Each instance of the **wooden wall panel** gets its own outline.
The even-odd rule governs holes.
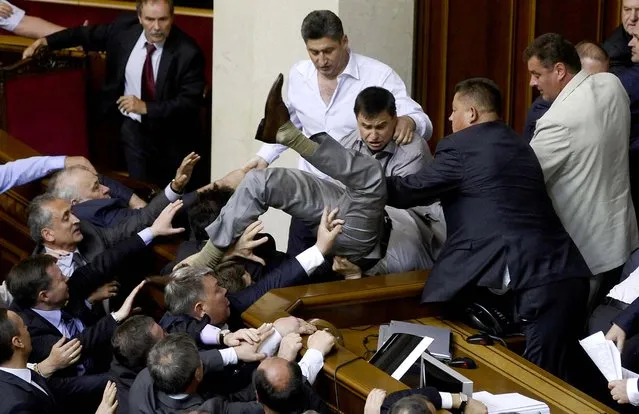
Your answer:
[[[584,40],[600,42],[620,23],[621,0],[475,0],[471,2],[464,0],[417,0],[414,96],[422,105],[434,124],[434,143],[451,132],[447,119],[452,101],[452,92],[456,83],[466,78],[479,76],[491,78],[500,86],[504,100],[503,117],[516,131],[522,131],[527,111],[536,94],[529,85],[529,77],[526,64],[523,60],[523,51],[535,37],[548,32],[560,33],[574,43]]]

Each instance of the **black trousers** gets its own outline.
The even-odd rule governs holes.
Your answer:
[[[522,322],[522,329],[526,339],[526,349],[524,353],[524,357],[554,375],[574,385],[580,380],[579,368],[588,357],[577,342],[583,336],[586,319],[586,306],[589,289],[589,279],[585,277],[568,279],[516,292],[515,303],[515,318]]]

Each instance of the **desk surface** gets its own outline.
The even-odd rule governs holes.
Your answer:
[[[462,374],[474,381],[475,391],[484,390],[494,393],[518,392],[548,404],[552,413],[598,413],[614,411],[500,345],[488,347],[468,344],[464,338],[477,332],[462,323],[438,319],[439,309],[420,305],[419,298],[428,272],[411,272],[403,274],[380,276],[363,279],[327,283],[273,290],[259,300],[242,315],[246,323],[253,327],[292,314],[306,319],[316,317],[332,322],[344,337],[344,347],[338,346],[336,350],[327,356],[322,374],[316,382],[316,388],[323,398],[335,407],[338,393],[340,412],[362,412],[365,399],[372,388],[382,388],[390,392],[405,389],[405,385],[386,374],[362,359],[367,351],[362,341],[367,335],[376,334],[380,323],[386,323],[393,319],[426,323],[451,329],[453,337],[453,352],[455,356],[469,356],[479,365],[476,370],[459,370]],[[369,341],[368,348],[374,350],[375,342]],[[336,376],[334,370],[341,365]]]

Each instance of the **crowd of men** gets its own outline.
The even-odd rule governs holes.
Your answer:
[[[498,86],[488,78],[468,78],[455,86],[450,119],[453,134],[440,140],[433,157],[427,142],[433,130],[429,117],[408,94],[401,78],[386,64],[353,52],[338,16],[327,10],[312,11],[301,24],[301,34],[310,58],[291,67],[285,101],[282,95],[284,77],[279,75],[272,86],[255,137],[265,144],[246,165],[209,184],[192,184],[200,157],[190,147],[204,84],[203,55],[191,38],[174,25],[172,0],[137,0],[137,13],[106,24],[65,29],[33,17],[0,0],[0,27],[37,39],[23,54],[28,58],[43,50],[76,46],[107,52],[107,73],[103,94],[103,114],[118,123],[130,176],[166,186],[148,203],[122,184],[98,173],[83,157],[34,157],[0,165],[0,192],[50,174],[47,191],[30,202],[26,224],[36,245],[33,255],[17,263],[0,287],[0,413],[28,412],[169,413],[183,412],[274,413],[327,412],[328,408],[312,386],[336,338],[296,317],[281,318],[257,328],[245,328],[239,315],[272,288],[432,268],[422,294],[422,303],[443,303],[460,310],[478,298],[505,306],[526,339],[526,359],[621,411],[639,404],[637,378],[606,383],[577,344],[589,332],[603,331],[621,349],[624,368],[639,369],[639,273],[631,255],[639,246],[639,233],[634,203],[639,197],[639,168],[635,165],[639,120],[639,0],[623,0],[622,24],[602,46],[586,41],[574,46],[559,33],[538,36],[524,51],[532,86],[540,92],[521,134],[501,121],[502,96]],[[370,392],[365,413],[423,413],[445,408],[472,414],[488,412],[481,402],[458,395],[425,388],[387,395],[381,388]],[[164,236],[184,237],[175,261],[165,267],[164,316],[153,319],[138,294],[153,270],[149,246]],[[287,252],[278,252],[258,217],[271,206],[292,215]],[[299,169],[268,167],[281,153],[290,148],[300,155]],[[309,335],[301,357],[302,335]]]

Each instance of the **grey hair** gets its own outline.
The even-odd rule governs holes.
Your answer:
[[[174,271],[170,276],[170,280],[165,289],[165,304],[168,310],[173,314],[189,314],[197,301],[205,299],[204,285],[203,281],[206,276],[215,276],[214,271],[208,268],[202,267],[186,266]]]
[[[159,390],[167,394],[175,394],[182,393],[187,389],[194,379],[196,371],[201,365],[201,360],[197,346],[194,340],[186,333],[170,334],[152,347],[147,358],[147,366],[154,385]]]
[[[69,179],[76,171],[81,170],[88,171],[84,166],[72,166],[59,171],[53,174],[49,181],[47,188],[47,192],[53,195],[57,198],[70,201],[76,200],[81,201],[81,196],[77,186],[69,183]]]
[[[58,199],[59,198],[51,194],[45,193],[34,198],[29,205],[27,212],[27,223],[32,239],[37,243],[43,242],[41,233],[42,229],[50,225],[52,220],[53,215],[51,210],[44,206]]]

